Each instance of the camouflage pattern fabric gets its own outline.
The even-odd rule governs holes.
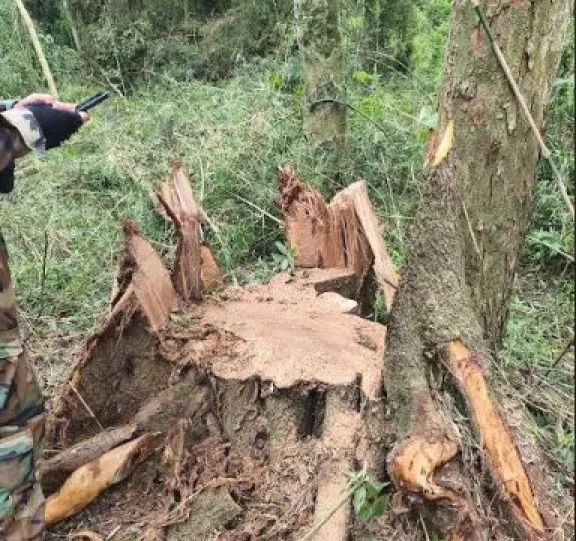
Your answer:
[[[0,232],[0,541],[39,541],[43,539],[44,525],[44,501],[38,477],[37,464],[41,455],[44,435],[44,405],[40,390],[21,343],[14,294],[12,287],[7,250]],[[13,109],[0,114],[0,171],[12,164],[13,160],[29,150],[42,150],[43,139],[37,125],[25,109]]]

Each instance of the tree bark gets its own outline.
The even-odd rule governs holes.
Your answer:
[[[501,344],[513,280],[529,221],[539,153],[537,143],[500,67],[474,11],[466,0],[457,0],[454,5],[440,104],[440,117],[453,120],[456,128],[455,148],[458,156],[455,162],[455,173],[462,202],[459,214],[465,241],[466,281],[470,288],[475,311],[481,321],[485,336],[491,345],[497,347]],[[512,72],[529,106],[539,129],[543,127],[545,110],[559,62],[572,3],[568,0],[511,2],[491,0],[483,3],[485,13]]]
[[[304,129],[314,146],[327,152],[326,163],[333,166],[339,162],[345,147],[347,120],[347,107],[338,101],[344,98],[344,84],[341,43],[339,25],[339,0],[295,0],[294,4],[296,32],[304,76],[305,86]],[[336,101],[321,102],[327,99]]]
[[[526,230],[538,156],[537,147],[478,23],[470,2],[455,0],[439,112],[439,129],[427,160],[432,164],[426,173],[424,195],[408,240],[408,253],[388,330],[384,367],[386,395],[393,414],[397,440],[388,458],[388,470],[395,484],[448,539],[499,539],[508,534],[525,541],[550,538],[549,492],[543,477],[534,475],[536,467],[525,455],[537,456],[523,436],[521,427],[509,428],[504,411],[487,382],[493,346],[500,342],[513,278]],[[536,2],[488,3],[488,18],[540,126],[558,62],[570,5],[569,0]],[[483,463],[491,481],[475,470],[474,463]],[[495,511],[500,523],[494,525]],[[476,444],[466,434],[474,435]]]

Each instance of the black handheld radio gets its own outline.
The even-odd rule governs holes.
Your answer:
[[[90,98],[86,99],[76,106],[76,111],[81,112],[85,112],[104,101],[109,97],[109,93],[104,91],[98,93]]]

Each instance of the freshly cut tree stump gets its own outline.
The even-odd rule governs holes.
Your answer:
[[[352,301],[330,290],[329,284],[340,289],[350,274],[317,269],[310,273],[280,274],[265,285],[224,290],[220,296],[186,306],[154,336],[153,352],[141,358],[142,371],[153,370],[158,377],[157,363],[165,364],[156,385],[166,388],[140,402],[139,408],[124,426],[128,434],[139,435],[139,430],[163,433],[168,441],[179,422],[194,426],[183,444],[183,456],[193,456],[193,449],[210,433],[217,432],[227,443],[226,476],[232,496],[242,503],[242,516],[236,519],[235,533],[245,532],[263,539],[270,513],[277,514],[276,539],[294,539],[342,497],[344,474],[354,467],[355,450],[362,436],[360,402],[374,398],[378,389],[385,334],[384,327],[349,313]],[[147,479],[142,473],[134,474],[132,482],[111,488],[92,505],[68,522],[88,521],[90,529],[107,535],[111,532],[90,521],[90,509],[97,504],[99,523],[114,515],[105,503],[119,497],[130,501],[132,486]],[[50,462],[77,455],[72,450],[91,448],[123,427],[100,433],[85,423],[83,429],[76,428],[73,439],[55,439],[56,448],[83,441]],[[333,526],[334,540],[344,540],[349,523],[349,510],[343,509]],[[106,427],[113,427],[99,402],[84,401]],[[134,398],[120,393],[110,398],[107,408],[117,409]],[[84,386],[89,387],[94,373],[81,363],[76,370]],[[161,471],[158,454],[138,469]],[[184,516],[195,509],[194,496],[174,524],[180,524]],[[175,497],[171,490],[155,497],[159,501]],[[125,512],[137,515],[138,507],[127,506]],[[161,474],[160,490],[171,477]],[[73,414],[84,415],[86,409],[78,405]],[[127,524],[137,519],[131,514]]]
[[[110,314],[99,331],[90,337],[78,363],[54,405],[48,437],[49,449],[60,452],[46,461],[42,467],[44,488],[70,495],[70,483],[85,477],[83,473],[138,437],[153,433],[158,440],[157,450],[123,482],[106,490],[93,502],[66,497],[67,507],[58,517],[89,505],[57,529],[61,534],[77,523],[105,536],[113,532],[102,524],[120,524],[116,539],[129,539],[131,527],[148,541],[177,537],[196,528],[205,504],[213,495],[226,509],[209,522],[227,540],[225,528],[234,520],[233,535],[261,539],[295,539],[309,531],[341,500],[346,487],[346,473],[355,467],[358,447],[366,448],[361,406],[378,400],[386,327],[359,317],[373,260],[386,262],[379,245],[370,246],[353,200],[365,201],[365,185],[358,183],[351,193],[340,193],[328,207],[317,196],[312,198],[326,222],[309,220],[307,233],[321,231],[320,251],[308,263],[335,263],[325,268],[307,268],[276,275],[267,284],[223,289],[202,299],[193,293],[201,283],[218,285],[220,275],[209,250],[194,240],[195,249],[178,251],[172,278],[151,246],[130,223],[125,224],[126,247],[111,300]],[[188,180],[179,165],[174,168],[171,184],[160,185],[158,199],[186,245],[183,215],[201,215],[184,210],[192,198]],[[345,541],[351,524],[350,507],[345,504],[315,536]],[[292,177],[294,194],[307,202],[307,189]],[[287,211],[311,218],[307,211],[302,214],[284,192]],[[380,273],[395,279],[390,268]],[[123,517],[116,516],[120,500]]]

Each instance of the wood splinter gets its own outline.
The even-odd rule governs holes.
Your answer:
[[[448,360],[450,369],[465,397],[479,434],[479,438],[493,475],[517,520],[521,523],[528,522],[532,528],[538,532],[544,533],[544,524],[534,498],[532,487],[516,447],[500,413],[490,397],[481,366],[466,345],[459,340],[453,340],[448,345]]]

